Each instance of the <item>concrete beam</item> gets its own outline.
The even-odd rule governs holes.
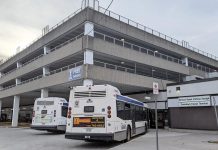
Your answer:
[[[154,78],[130,73],[121,71],[114,70],[96,66],[90,66],[89,64],[88,69],[88,79],[97,80],[104,82],[104,84],[111,83],[111,82],[114,83],[124,85],[134,86],[137,87],[141,87],[145,89],[152,89],[153,87],[153,83],[154,81],[159,83],[160,89],[161,90],[165,90],[166,88],[166,84],[170,83],[174,83],[171,81],[163,80]]]
[[[40,79],[24,84],[17,86],[7,90],[1,91],[0,92],[0,99],[11,96],[12,95],[17,95],[28,92],[39,90],[50,87],[58,85],[60,85],[68,83],[70,87],[73,83],[73,85],[77,86],[78,85],[82,85],[82,80],[84,79],[85,75],[85,70],[83,66],[82,67],[82,73],[80,79],[72,81],[72,84],[71,81],[69,80],[70,72],[69,70],[64,71],[44,77]]]
[[[20,100],[20,96],[14,96],[13,109],[12,123],[12,127],[17,127],[18,125],[19,110]]]
[[[82,38],[79,39],[68,44],[55,51],[52,52],[47,55],[44,56],[34,61],[29,64],[22,67],[18,69],[13,72],[12,72],[6,76],[3,77],[5,78],[0,78],[0,84],[2,84],[18,77],[33,71],[37,69],[39,69],[43,67],[41,66],[46,66],[52,63],[70,56],[77,53],[82,52]]]
[[[103,53],[109,55],[113,57],[117,57],[128,60],[134,62],[140,63],[148,65],[155,67],[164,69],[188,75],[189,73],[189,68],[184,66],[184,65],[162,59],[158,57],[153,56],[140,52],[127,48],[121,46],[108,42],[104,41],[100,39],[94,38],[93,41],[93,47],[91,44],[89,48],[92,49],[97,52]]]

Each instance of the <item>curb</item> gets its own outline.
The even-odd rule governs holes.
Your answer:
[[[203,130],[198,130],[184,129],[175,129],[169,128],[168,131],[171,132],[187,133],[191,133],[206,134],[210,134],[217,135],[218,133],[218,131]]]

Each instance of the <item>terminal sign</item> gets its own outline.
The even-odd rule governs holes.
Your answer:
[[[211,106],[211,100],[210,96],[199,96],[197,97],[187,97],[179,98],[178,105],[179,103],[179,107],[192,107],[207,106]]]
[[[82,76],[82,67],[81,66],[71,69],[69,73],[70,73],[69,76],[69,80],[76,80],[81,78]]]

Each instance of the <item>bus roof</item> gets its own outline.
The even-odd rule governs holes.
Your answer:
[[[66,99],[65,98],[55,97],[49,97],[45,98],[37,98],[36,101],[42,100],[47,101],[52,101],[50,100],[54,101],[58,101],[66,103],[68,103]]]

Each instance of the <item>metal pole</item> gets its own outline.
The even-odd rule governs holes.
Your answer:
[[[218,128],[218,118],[216,106],[216,101],[214,96],[213,98],[214,106],[215,113],[217,125]]]
[[[156,132],[156,146],[157,150],[159,150],[158,137],[158,120],[157,107],[157,97],[155,100],[155,118]]]

